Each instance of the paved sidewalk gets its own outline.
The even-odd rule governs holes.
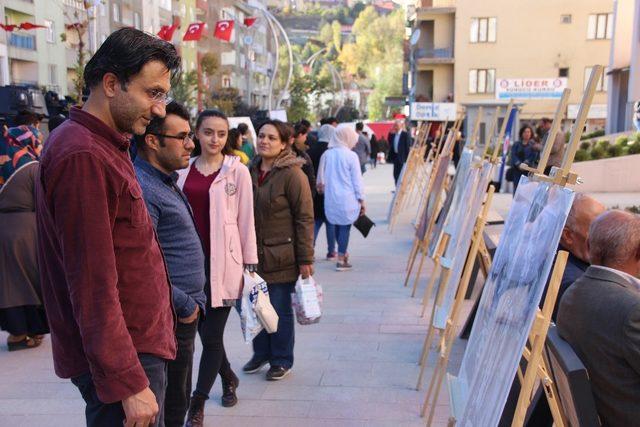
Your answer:
[[[325,238],[318,240],[316,278],[323,285],[325,294],[324,316],[318,325],[296,326],[296,361],[292,372],[285,380],[275,383],[264,381],[265,370],[255,375],[239,375],[241,382],[238,392],[239,404],[229,409],[220,406],[220,384],[215,383],[211,401],[207,403],[205,424],[209,426],[401,426],[422,426],[426,420],[419,418],[419,408],[425,393],[414,390],[418,372],[417,361],[426,330],[426,320],[418,318],[419,300],[409,298],[410,290],[402,287],[405,265],[413,236],[408,214],[404,214],[392,235],[387,230],[386,217],[392,186],[392,170],[387,164],[365,173],[369,215],[378,225],[366,240],[354,229],[349,250],[354,268],[351,272],[335,272],[333,264],[322,260],[326,252]],[[0,426],[80,426],[84,424],[83,403],[77,390],[66,380],[58,379],[53,373],[49,337],[39,349],[10,353],[6,351],[6,334],[0,332]],[[226,335],[227,352],[234,370],[239,373],[243,364],[251,357],[251,347],[242,342],[237,314],[231,314]],[[437,425],[445,425],[448,418],[447,392],[444,386],[436,416]],[[456,370],[463,351],[463,343],[457,342],[452,359]],[[420,295],[430,269],[427,265],[421,286]],[[198,343],[197,362],[201,347]]]

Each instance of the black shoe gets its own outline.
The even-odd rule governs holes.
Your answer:
[[[191,397],[186,423],[184,427],[203,427],[204,415],[204,410],[205,398],[195,395]]]
[[[282,379],[288,375],[291,371],[291,369],[289,368],[285,368],[281,366],[272,366],[269,370],[266,375],[266,379],[270,381],[277,381]]]
[[[236,405],[238,401],[236,394],[236,390],[239,385],[239,378],[231,371],[231,377],[226,379],[224,377],[222,380],[222,392],[221,403],[223,407],[232,407]]]
[[[245,364],[243,368],[243,372],[249,374],[258,372],[262,367],[268,363],[268,361],[259,359],[254,355],[250,361]]]

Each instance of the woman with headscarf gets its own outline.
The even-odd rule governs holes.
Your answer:
[[[327,221],[335,227],[335,235],[338,245],[338,257],[336,270],[341,271],[349,270],[353,266],[349,263],[347,250],[351,225],[365,212],[364,193],[360,164],[357,154],[352,151],[358,140],[358,135],[349,124],[340,124],[337,128],[329,143],[328,149],[321,158],[317,177],[318,191],[324,193],[325,200],[324,209]]]
[[[48,326],[41,298],[38,266],[36,252],[36,226],[34,186],[38,168],[38,154],[40,150],[39,132],[35,128],[28,126],[21,126],[9,129],[5,136],[0,136],[0,169],[2,173],[3,184],[0,188],[0,262],[0,329],[10,332],[6,343],[10,351],[32,348],[39,346],[45,334],[49,332]]]
[[[326,259],[329,261],[337,261],[337,254],[335,250],[335,228],[326,219],[324,211],[324,195],[319,192],[315,194],[313,201],[314,209],[314,245],[323,222],[326,226],[326,234],[328,249]],[[335,132],[335,127],[329,124],[323,124],[318,131],[318,140],[311,144],[307,153],[312,161],[314,170],[318,171],[320,160],[322,156],[328,148],[328,144]]]

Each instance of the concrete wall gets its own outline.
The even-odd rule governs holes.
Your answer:
[[[640,167],[640,154],[620,157],[574,163],[572,170],[578,174],[584,183],[573,188],[579,192],[640,192],[640,178],[638,178],[638,170]],[[637,202],[640,203],[640,195]]]

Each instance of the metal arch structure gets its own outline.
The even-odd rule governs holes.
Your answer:
[[[270,111],[274,109],[273,100],[273,95],[275,80],[277,75],[280,56],[280,39],[278,33],[280,33],[287,47],[289,59],[289,69],[287,79],[279,97],[275,105],[275,109],[279,108],[283,100],[289,89],[293,74],[293,53],[289,38],[284,28],[275,17],[275,16],[268,11],[264,5],[257,6],[244,4],[247,6],[260,12],[267,22],[275,44],[275,54],[276,56],[273,70],[270,81],[269,86],[268,106]]]

